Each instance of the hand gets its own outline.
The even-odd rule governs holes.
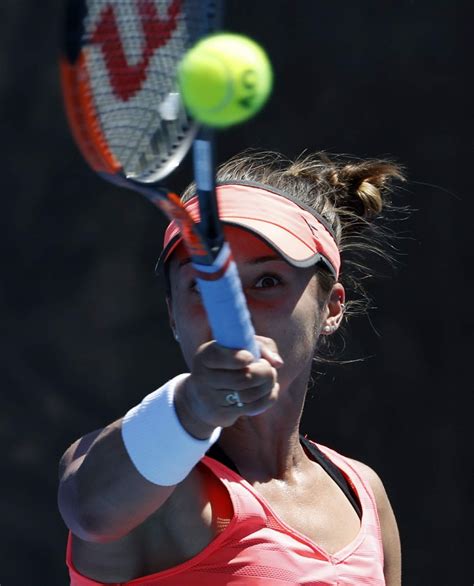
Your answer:
[[[277,399],[280,388],[278,383],[277,370],[283,365],[274,340],[260,336],[255,336],[261,350],[261,358],[256,362],[249,351],[224,348],[214,341],[208,342],[199,347],[194,357],[190,375],[176,391],[176,408],[182,423],[192,435],[208,437],[205,430],[211,430],[218,426],[225,427],[231,426],[240,416],[254,416],[262,413],[271,407]],[[226,400],[227,394],[237,391],[244,406],[230,405]]]

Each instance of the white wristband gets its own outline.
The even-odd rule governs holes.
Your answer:
[[[186,373],[177,376],[158,389],[144,398],[141,403],[129,410],[122,420],[122,438],[130,459],[140,474],[149,481],[158,485],[169,486],[176,484],[184,479],[205,453],[218,439],[222,428],[218,426],[207,440],[199,440],[190,435],[181,425],[174,406],[174,394],[177,384],[190,375]]]

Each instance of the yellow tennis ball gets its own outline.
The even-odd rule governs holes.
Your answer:
[[[178,68],[178,80],[183,101],[191,116],[201,123],[213,127],[222,128],[243,122],[253,116],[264,104],[271,93],[273,77],[270,61],[261,46],[251,39],[241,35],[228,33],[217,33],[202,39],[186,53]]]

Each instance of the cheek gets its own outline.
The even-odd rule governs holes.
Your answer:
[[[177,327],[183,338],[194,335],[206,328],[207,324],[206,314],[201,304],[192,303],[188,302],[175,304],[175,316]]]
[[[302,303],[295,306],[290,318],[283,327],[281,327],[276,340],[280,353],[284,360],[285,364],[279,371],[279,381],[283,389],[288,388],[297,379],[302,375],[308,376],[312,367],[318,338],[318,317],[315,313],[315,309],[314,304],[308,304]]]
[[[288,337],[294,347],[295,359],[303,362],[312,361],[315,353],[322,325],[323,309],[318,298],[317,286],[309,286],[300,298],[294,308],[290,321],[292,330]]]
[[[254,322],[257,333],[274,339],[285,361],[290,362],[294,365],[305,363],[312,360],[319,335],[320,325],[320,311],[318,303],[312,297],[304,297],[291,304],[286,301],[277,308],[273,307],[254,313],[255,318]]]
[[[312,359],[316,346],[319,335],[320,325],[319,305],[315,302],[303,302],[296,307],[292,317],[293,317],[294,342],[298,348],[297,348],[302,360],[306,354],[310,360]]]
[[[192,276],[186,273],[183,268],[183,277],[179,279],[176,271],[171,271],[171,293],[173,310],[173,314],[180,336],[185,336],[188,328],[194,328],[202,321],[204,314],[204,309],[197,294],[192,290]]]
[[[190,295],[175,290],[173,300],[173,313],[177,332],[179,336],[179,342],[183,356],[189,367],[198,347],[211,339],[211,335],[205,312],[203,307],[194,294]]]

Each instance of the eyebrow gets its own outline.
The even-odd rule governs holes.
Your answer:
[[[285,262],[279,255],[275,254],[268,255],[255,257],[253,257],[245,262],[252,265],[256,265],[272,261],[278,261]],[[191,262],[191,257],[185,257],[179,261],[178,265],[178,269],[187,264]]]

